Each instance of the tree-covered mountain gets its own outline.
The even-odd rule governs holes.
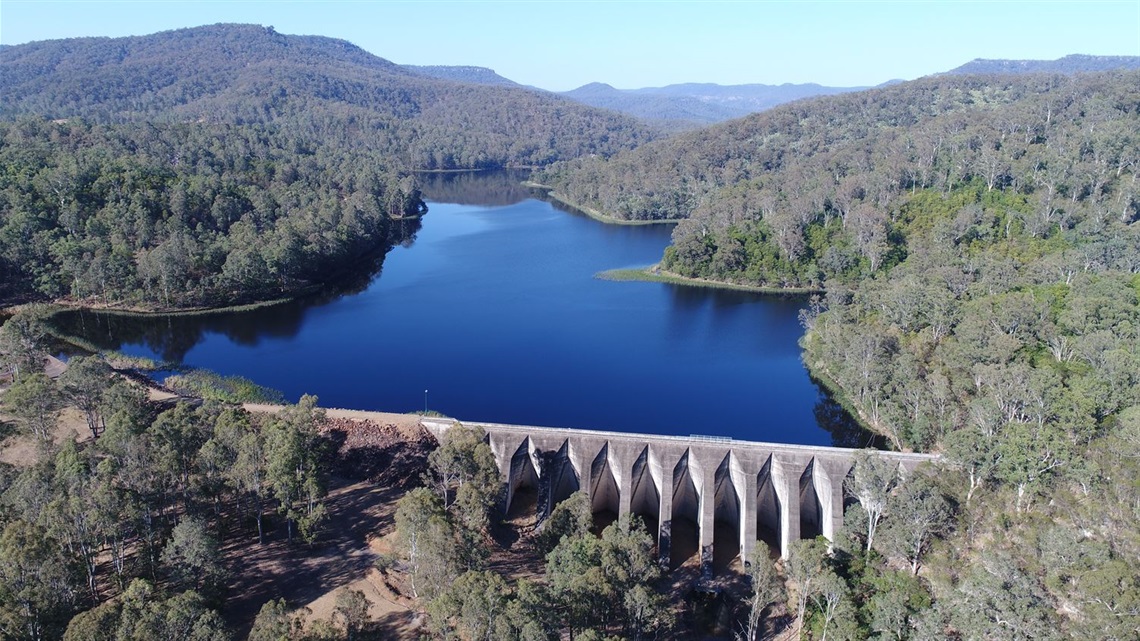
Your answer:
[[[521,87],[523,86],[498,74],[493,70],[485,67],[453,65],[402,65],[402,68],[418,75],[452,81],[476,84],[499,86]]]
[[[601,160],[586,159],[553,166],[540,177],[565,199],[623,218],[681,218],[662,264],[681,275],[748,284],[823,288],[803,313],[805,361],[814,375],[837,390],[847,409],[898,447],[942,452],[937,491],[883,493],[896,527],[894,544],[852,528],[832,563],[847,580],[833,593],[856,608],[834,619],[835,626],[863,626],[844,638],[865,638],[884,630],[879,638],[1022,639],[1136,639],[1140,587],[1140,217],[1140,71],[1068,75],[944,75],[859,93],[803,101]],[[931,545],[926,519],[940,510],[943,542],[925,563],[918,590],[872,587],[893,571],[882,557]],[[847,523],[866,523],[869,514],[852,507]],[[821,601],[818,622],[830,616]]]
[[[0,111],[8,120],[30,114],[55,119],[81,117],[100,122],[181,121],[225,122],[233,124],[274,123],[353,146],[362,146],[386,153],[410,169],[444,169],[542,165],[555,160],[593,154],[606,156],[649,139],[649,130],[629,117],[590,108],[551,94],[510,87],[483,86],[424,77],[340,40],[311,36],[289,36],[255,25],[215,25],[126,38],[84,38],[31,43],[7,48],[0,55]]]
[[[1057,73],[1066,74],[1135,69],[1140,69],[1140,56],[1102,56],[1073,54],[1054,60],[1017,60],[995,59],[976,59],[947,72],[953,74],[1027,73]]]
[[[618,111],[672,130],[692,129],[748,115],[788,102],[814,96],[839,94],[864,89],[861,87],[828,87],[815,84],[798,84],[766,85],[762,84],[722,85],[707,83],[687,83],[622,91],[604,83],[591,83],[561,94],[588,105]]]
[[[647,128],[632,119],[541,92],[511,87],[491,87],[422,77],[338,39],[278,34],[268,27],[217,25],[128,38],[86,38],[15,45],[0,52],[0,300],[65,299],[91,303],[171,307],[230,304],[287,296],[336,279],[407,236],[410,221],[424,206],[409,170],[532,166],[581,155],[608,155],[650,138]]]

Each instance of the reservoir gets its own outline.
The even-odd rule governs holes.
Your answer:
[[[73,314],[66,324],[101,347],[244,377],[283,392],[291,402],[306,393],[318,395],[321,406],[400,412],[423,411],[426,402],[429,409],[466,420],[687,436],[692,434],[802,444],[868,445],[867,436],[809,377],[800,359],[798,313],[807,299],[645,282],[613,282],[594,277],[599,271],[655,264],[670,241],[670,225],[628,226],[606,225],[535,198],[509,174],[429,175],[422,180],[430,209],[412,238],[391,250],[379,265],[348,290],[248,312],[143,319],[91,313]]]

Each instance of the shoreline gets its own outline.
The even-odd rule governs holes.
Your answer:
[[[740,291],[771,295],[778,295],[799,296],[811,294],[823,293],[823,289],[805,288],[783,288],[741,284],[697,278],[687,277],[661,269],[659,263],[644,268],[622,269],[614,269],[598,272],[594,277],[603,280],[622,281],[657,282],[683,286]]]
[[[410,169],[409,171],[414,174],[447,174],[470,173],[499,172],[497,171],[533,171],[541,168],[541,166],[504,166],[502,167],[478,168],[427,169]]]
[[[801,342],[800,348],[805,368],[810,378],[813,382],[827,391],[831,397],[857,424],[864,431],[883,439],[886,450],[905,453],[916,453],[914,449],[898,448],[890,435],[871,426],[850,400],[849,396],[844,388],[838,384],[827,371],[807,358],[808,352]],[[943,455],[939,448],[928,451],[916,451],[918,453]]]
[[[653,225],[674,225],[680,222],[680,219],[631,220],[617,218],[606,214],[598,210],[570,201],[557,192],[553,191],[552,187],[528,180],[520,183],[525,187],[543,192],[545,198],[602,223],[616,225],[634,226]]]
[[[168,316],[198,316],[219,313],[244,312],[271,307],[295,301],[302,297],[316,293],[320,287],[313,287],[294,295],[269,300],[217,307],[163,308],[154,308],[98,304],[94,305],[67,301],[54,301],[41,304],[48,308],[52,314],[64,311],[88,311],[135,317]]]

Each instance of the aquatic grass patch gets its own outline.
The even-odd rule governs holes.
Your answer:
[[[212,371],[199,369],[186,369],[163,379],[163,386],[181,395],[198,397],[208,400],[215,400],[230,403],[256,403],[279,404],[284,403],[284,394],[277,390],[260,385],[249,379],[239,376],[224,376]]]

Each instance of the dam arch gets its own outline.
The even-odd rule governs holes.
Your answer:
[[[541,485],[537,465],[534,456],[533,446],[530,438],[526,438],[511,457],[510,470],[506,484],[507,492],[505,499],[505,511],[508,516],[520,517],[528,515],[538,518],[539,492]]]
[[[701,496],[694,477],[696,472],[690,464],[689,452],[688,449],[673,468],[671,507],[672,523],[672,535],[670,555],[670,568],[678,567],[695,554],[702,552],[700,543],[702,539],[701,516]]]
[[[551,512],[557,505],[581,489],[580,477],[572,462],[569,453],[569,442],[564,442],[560,449],[549,456],[550,464],[549,463],[551,483],[550,499],[547,514]]]
[[[659,545],[659,537],[661,509],[661,493],[657,483],[651,471],[650,452],[649,446],[645,446],[634,460],[630,473],[629,509],[632,515],[640,517],[650,535]]]
[[[781,513],[783,508],[777,494],[772,476],[772,457],[769,456],[757,474],[756,521],[756,539],[764,542],[779,556],[781,546]]]
[[[618,485],[609,456],[608,443],[601,448],[591,464],[590,480],[590,493],[591,510],[595,517],[596,526],[599,531],[618,518],[620,510],[620,493]]]
[[[816,462],[813,458],[799,478],[799,502],[800,506],[799,517],[799,539],[811,539],[823,534],[823,517],[820,499],[816,486],[815,472]]]
[[[732,469],[732,454],[728,453],[715,470],[713,486],[713,524],[712,561],[714,571],[726,568],[739,556],[744,548],[741,533],[743,524],[742,513],[742,497],[733,479]]]

